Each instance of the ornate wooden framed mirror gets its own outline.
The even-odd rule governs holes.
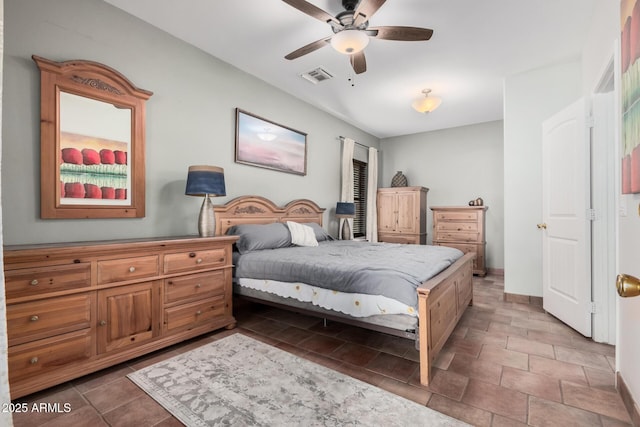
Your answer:
[[[136,87],[124,76],[110,67],[96,62],[79,60],[56,62],[33,55],[41,75],[41,218],[140,218],[145,216],[145,101],[154,93]]]

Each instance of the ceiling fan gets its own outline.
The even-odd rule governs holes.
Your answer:
[[[425,41],[431,38],[433,30],[424,28],[400,26],[369,27],[369,20],[387,0],[340,0],[345,11],[338,13],[335,17],[305,0],[281,0],[306,14],[330,25],[333,31],[333,35],[310,43],[286,55],[286,59],[293,60],[330,44],[341,53],[349,55],[351,64],[356,74],[366,72],[366,62],[363,50],[368,43],[370,38],[404,41]]]

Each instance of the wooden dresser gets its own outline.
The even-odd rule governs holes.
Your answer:
[[[427,196],[428,188],[420,187],[392,187],[378,189],[377,196],[378,238],[379,242],[422,244],[426,244],[427,236],[426,228]]]
[[[4,252],[9,358],[9,377],[12,399],[20,397],[216,329],[236,327],[232,313],[232,245],[237,236],[204,238],[195,237],[13,246],[5,246]]]
[[[433,244],[438,245],[452,247],[459,249],[465,253],[476,252],[476,257],[474,263],[473,273],[482,276],[486,275],[485,256],[485,249],[486,245],[485,234],[485,213],[488,207],[484,206],[465,206],[461,207],[430,207],[433,212]]]

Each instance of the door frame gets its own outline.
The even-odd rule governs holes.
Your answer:
[[[593,318],[592,337],[594,341],[616,345],[616,295],[614,286],[617,268],[617,215],[618,209],[617,174],[618,169],[616,161],[618,157],[619,135],[617,123],[619,123],[619,81],[616,68],[616,45],[614,44],[611,55],[602,69],[599,79],[592,91],[592,96],[613,92],[612,106],[613,116],[612,123],[604,123],[592,106],[593,125],[591,139],[592,149],[591,190],[592,207],[595,211],[595,219],[592,223],[592,295],[595,311]],[[604,139],[597,139],[601,125],[607,128],[608,136]],[[594,167],[597,158],[599,168]]]

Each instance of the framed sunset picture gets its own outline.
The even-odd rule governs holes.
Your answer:
[[[235,162],[300,175],[306,175],[307,134],[257,116],[240,109],[236,109]]]

